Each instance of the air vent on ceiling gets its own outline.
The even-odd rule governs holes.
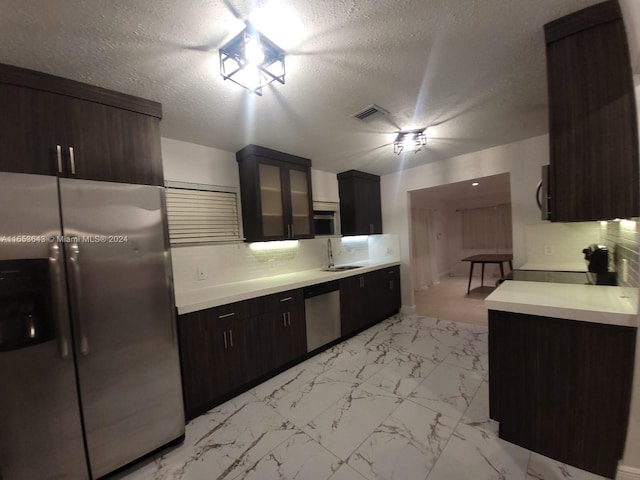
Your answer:
[[[383,108],[377,105],[373,104],[352,115],[355,118],[362,120],[371,119],[375,116],[382,115],[384,116],[389,115],[390,112]]]

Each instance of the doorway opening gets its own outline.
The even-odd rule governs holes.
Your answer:
[[[487,312],[483,301],[495,287],[496,282],[501,276],[499,264],[487,264],[481,279],[482,269],[476,264],[473,278],[469,277],[470,263],[462,260],[474,255],[512,254],[511,200],[509,174],[505,173],[410,192],[411,228],[411,269],[417,314],[468,323],[487,324]],[[472,288],[467,294],[469,280]]]

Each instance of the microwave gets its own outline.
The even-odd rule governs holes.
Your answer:
[[[340,236],[340,219],[339,204],[336,202],[313,202],[313,213],[314,231],[316,237],[329,236]]]

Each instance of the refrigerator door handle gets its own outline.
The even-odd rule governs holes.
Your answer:
[[[71,249],[70,261],[72,265],[73,275],[73,290],[74,308],[77,321],[76,321],[80,342],[80,353],[84,356],[89,355],[89,342],[83,327],[83,322],[80,313],[80,304],[81,292],[80,265],[79,263],[80,251],[77,237],[72,237],[71,240],[70,251]]]
[[[69,356],[69,345],[70,339],[63,323],[65,320],[65,306],[66,298],[63,287],[65,280],[61,259],[61,248],[59,242],[52,236],[49,247],[49,271],[52,293],[54,322],[55,322],[57,333],[59,354],[62,359],[67,359]]]

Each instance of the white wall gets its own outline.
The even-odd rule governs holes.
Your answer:
[[[512,213],[514,268],[521,266],[526,260],[524,225],[544,222],[540,221],[540,213],[535,201],[535,193],[541,174],[541,166],[549,162],[548,135],[536,137],[432,163],[382,176],[381,185],[383,224],[387,233],[397,234],[399,238],[401,255],[402,306],[410,311],[415,305],[410,270],[411,254],[409,232],[410,213],[409,208],[409,192],[415,190],[504,173],[510,173],[510,182]]]
[[[631,64],[634,74],[640,74],[640,2],[637,0],[620,0],[620,3],[624,21],[626,33],[628,38],[631,60]]]
[[[238,169],[234,153],[227,151],[186,142],[170,139],[162,137],[161,144],[164,176],[165,180],[182,182],[206,184],[239,188]]]
[[[331,202],[339,202],[339,193],[337,177],[335,173],[326,172],[312,168],[311,172],[312,192],[314,201]]]
[[[183,292],[251,279],[285,274],[327,266],[327,239],[309,239],[300,241],[294,246],[279,249],[259,250],[251,249],[250,244],[239,242],[231,244],[172,247],[172,260],[176,296]],[[232,152],[170,139],[161,138],[165,181],[172,181],[205,184],[239,188],[239,182],[237,162]],[[399,257],[398,237],[391,235],[377,235],[359,239],[352,237],[348,239],[332,238],[333,256],[336,264],[345,264],[364,261],[396,261]],[[312,186],[315,200],[339,202],[336,174],[312,169]],[[201,270],[206,278],[198,279],[197,269]],[[317,186],[319,194],[314,193]]]

